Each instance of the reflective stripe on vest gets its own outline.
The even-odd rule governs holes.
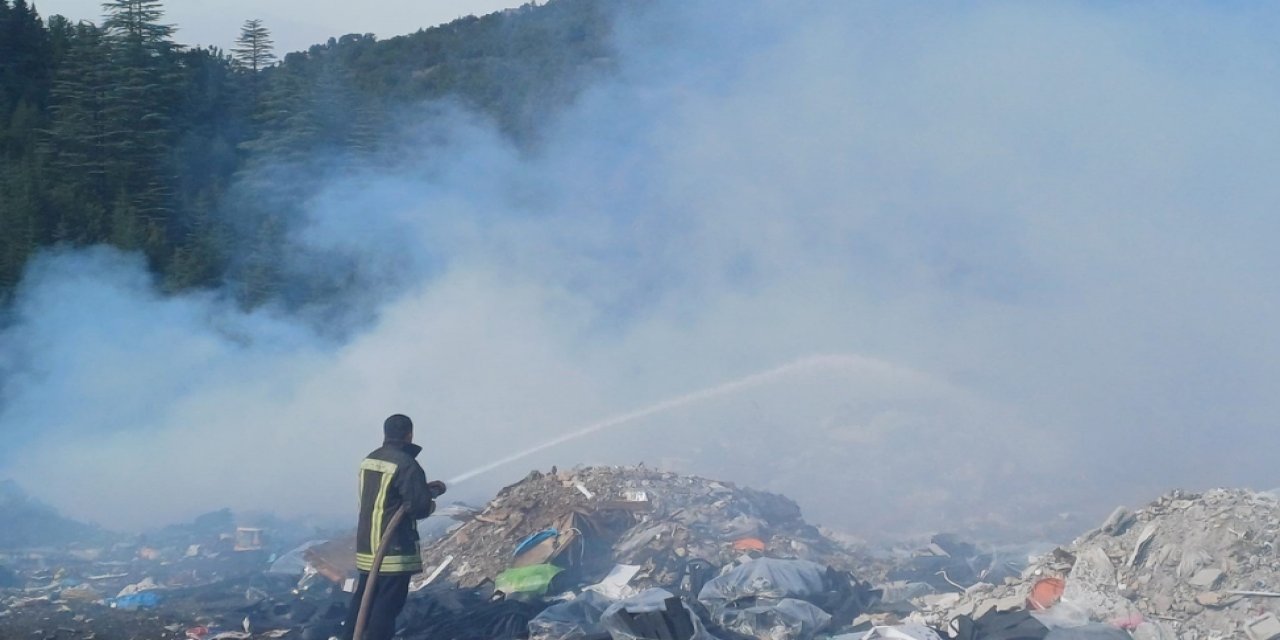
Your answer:
[[[421,555],[402,555],[400,556],[384,556],[380,571],[387,573],[421,572],[423,565]],[[357,554],[356,563],[358,570],[367,572],[372,570],[373,560],[373,554]]]
[[[369,549],[375,554],[382,540],[385,514],[385,502],[390,484],[398,468],[397,464],[387,461],[367,458],[362,461],[359,474],[360,494],[362,498],[365,494],[365,479],[369,472],[378,474],[378,491],[372,507],[370,519],[370,532]]]

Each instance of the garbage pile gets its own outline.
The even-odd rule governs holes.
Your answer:
[[[0,550],[0,637],[89,637],[104,640],[144,637],[198,640],[277,637],[296,630],[295,636],[323,640],[340,630],[348,595],[324,581],[299,589],[299,575],[270,570],[280,562],[279,550],[292,542],[268,539],[262,528],[237,527],[231,512],[225,510],[201,516],[193,522],[134,537],[116,536],[107,542],[97,533],[84,541]]]
[[[938,534],[931,537],[927,545],[904,552],[896,549],[890,561],[892,567],[888,573],[888,585],[898,590],[904,589],[926,593],[930,590],[944,593],[966,585],[982,583],[1001,584],[1008,578],[1020,576],[1038,550],[1045,551],[1053,547],[1030,545],[995,547],[980,547],[950,534]]]
[[[1169,494],[1136,511],[1119,508],[1099,527],[1063,547],[988,547],[941,534],[895,549],[855,548],[805,523],[796,504],[785,497],[709,480],[635,467],[604,467],[534,473],[501,491],[483,510],[449,505],[425,524],[424,572],[416,576],[396,633],[401,640],[521,639],[542,640],[1148,640],[1280,640],[1280,506],[1275,495],[1235,490]],[[224,510],[144,537],[0,550],[0,637],[205,640],[326,639],[341,633],[355,577],[353,537],[241,526]]]
[[[399,638],[611,638],[686,640],[690,633],[706,640],[809,640],[822,633],[848,626],[875,604],[879,593],[847,570],[870,563],[802,521],[798,506],[788,498],[718,482],[635,467],[579,469],[569,472],[534,473],[502,492],[482,510],[447,505],[423,526],[427,570],[417,576],[397,633]],[[238,526],[231,512],[220,510],[184,525],[104,545],[74,543],[46,549],[29,548],[0,557],[0,637],[25,637],[50,628],[66,635],[108,640],[142,637],[207,640],[290,637],[321,640],[340,634],[355,576],[353,539],[348,535],[308,538],[277,536],[269,529]]]
[[[1118,508],[1101,526],[1030,564],[1021,574],[996,581],[956,584],[952,590],[915,595],[909,599],[918,610],[916,618],[945,629],[959,617],[980,617],[991,612],[1029,611],[1049,628],[1080,628],[1086,624],[1103,624],[1103,629],[1130,629],[1136,638],[1202,640],[1219,638],[1280,639],[1280,510],[1280,503],[1273,494],[1221,489],[1200,494],[1173,492],[1136,511]]]
[[[846,571],[868,564],[803,521],[799,507],[787,497],[721,482],[638,467],[592,467],[544,474],[537,471],[503,490],[472,519],[423,551],[428,575],[439,569],[439,576],[468,589],[501,577],[508,571],[553,563],[565,573],[561,582],[600,580],[616,565],[638,566],[627,582],[633,591],[673,585],[685,576],[723,567],[746,553],[807,560]]]
[[[810,640],[844,628],[876,603],[880,593],[847,574],[803,560],[745,558],[695,591],[689,591],[684,584],[667,588],[649,588],[616,600],[590,587],[559,596],[565,600],[546,608],[528,623],[529,637],[534,640],[581,640],[589,638],[620,640]]]
[[[874,564],[803,521],[798,505],[783,496],[700,478],[639,467],[586,467],[569,471],[535,472],[501,491],[484,509],[423,551],[425,571],[415,583],[431,599],[440,599],[440,584],[455,584],[458,591],[492,601],[540,603],[526,627],[529,637],[550,640],[593,638],[668,640],[712,639],[809,640],[824,632],[846,627],[876,605],[880,593],[849,570]],[[477,618],[499,620],[497,628],[457,630],[435,624],[430,637],[513,637],[499,635],[522,610],[512,608],[486,613],[482,607]],[[433,604],[437,619],[448,619],[447,611]],[[423,630],[406,628],[401,631],[408,638]]]

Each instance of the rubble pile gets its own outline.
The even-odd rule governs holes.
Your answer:
[[[293,544],[285,535],[276,541],[265,540],[262,529],[237,527],[229,510],[198,517],[194,522],[131,538],[120,536],[104,545],[96,534],[84,542],[0,550],[0,637],[81,637],[106,640],[139,638],[205,640],[279,636],[291,631],[302,632],[294,636],[323,640],[339,630],[344,615],[347,595],[323,580],[300,589],[298,575],[271,571],[280,552]]]
[[[784,497],[711,480],[651,470],[641,466],[539,471],[502,490],[485,508],[444,507],[423,527],[425,571],[415,577],[396,635],[403,640],[457,640],[512,638],[539,640],[880,640],[1280,640],[1280,503],[1275,495],[1235,490],[1169,494],[1139,510],[1118,509],[1099,527],[1064,547],[980,546],[943,533],[895,550],[852,548],[804,522],[795,503]],[[194,640],[327,639],[341,633],[356,575],[352,536],[239,526],[231,513],[223,510],[145,537],[0,550],[0,637]]]
[[[599,580],[616,564],[640,566],[629,584],[636,589],[670,586],[692,565],[719,568],[748,553],[807,560],[848,571],[867,563],[802,520],[800,508],[787,497],[721,482],[638,467],[591,467],[569,471],[535,472],[501,491],[482,512],[423,551],[428,575],[443,565],[441,576],[469,589],[496,578],[507,568],[533,563],[520,561],[525,553],[542,562],[560,557],[558,564],[572,570],[566,579]],[[519,546],[541,534],[547,538],[529,552]]]
[[[633,467],[537,472],[500,492],[482,511],[447,505],[423,526],[427,570],[414,578],[410,600],[397,630],[400,638],[608,638],[610,629],[619,637],[673,640],[693,628],[703,640],[811,640],[821,633],[847,627],[877,601],[879,592],[847,570],[869,563],[803,521],[797,504],[784,497],[705,479]],[[76,543],[44,549],[30,548],[0,556],[0,637],[23,637],[56,627],[66,635],[111,640],[140,637],[209,640],[291,637],[320,640],[339,634],[355,576],[353,540],[349,534],[319,538],[277,535],[272,529],[239,527],[232,513],[221,510],[184,525],[101,546]]]
[[[1280,503],[1273,494],[1221,489],[1199,494],[1174,491],[1135,511],[1119,507],[1100,527],[1034,561],[1021,575],[993,583],[957,584],[951,592],[920,594],[910,600],[920,611],[920,618],[942,627],[962,614],[979,617],[990,611],[1030,609],[1049,626],[1074,626],[1093,621],[1133,629],[1135,638],[1201,640],[1223,638],[1280,639],[1280,551]]]

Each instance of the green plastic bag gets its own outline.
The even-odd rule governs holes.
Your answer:
[[[542,595],[546,593],[552,579],[564,569],[551,564],[538,564],[529,566],[509,569],[498,575],[495,579],[495,589],[509,595],[517,594]]]

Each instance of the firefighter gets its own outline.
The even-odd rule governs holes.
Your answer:
[[[350,640],[354,633],[358,612],[375,555],[384,535],[391,538],[380,568],[362,635],[363,640],[390,640],[395,633],[395,622],[407,599],[411,576],[423,570],[417,521],[428,517],[435,509],[434,499],[444,494],[446,487],[441,481],[428,482],[423,469],[416,459],[422,448],[413,443],[413,423],[409,417],[397,413],[384,421],[384,444],[363,460],[359,468],[360,511],[357,530],[356,561],[359,577],[344,628],[343,640]],[[393,532],[384,530],[400,506],[406,507],[406,515]]]

